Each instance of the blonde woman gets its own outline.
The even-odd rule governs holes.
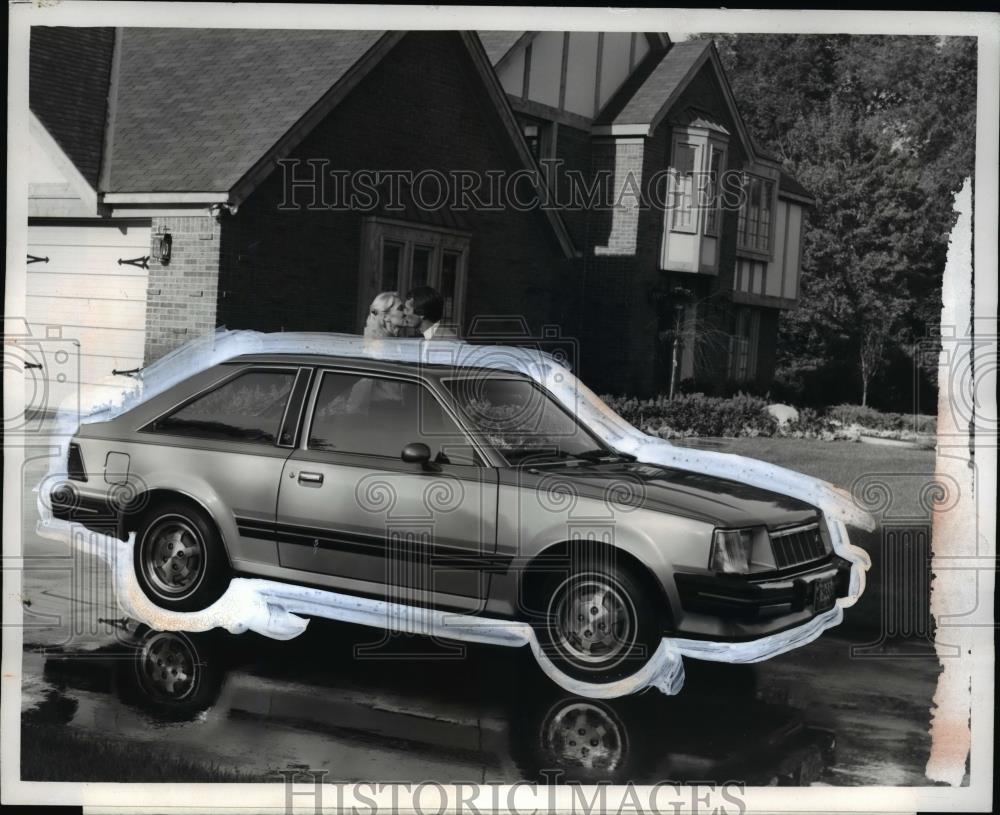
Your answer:
[[[390,403],[401,403],[402,392],[398,383],[366,377],[353,386],[349,393],[340,395],[324,410],[339,413],[369,415],[372,409]],[[377,347],[380,340],[399,337],[406,323],[404,312],[404,303],[397,292],[389,291],[378,294],[373,300],[369,308],[363,332],[366,347]]]
[[[406,323],[404,312],[404,303],[397,292],[390,291],[378,294],[371,303],[364,328],[364,337],[371,339],[391,337],[398,337]]]

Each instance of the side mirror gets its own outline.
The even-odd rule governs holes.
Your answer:
[[[423,443],[415,442],[406,445],[403,449],[401,455],[402,461],[409,463],[417,463],[426,465],[430,460],[431,456],[431,452],[428,446]]]

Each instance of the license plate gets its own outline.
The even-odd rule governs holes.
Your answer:
[[[816,611],[823,611],[827,610],[833,606],[835,598],[835,591],[834,582],[831,578],[825,580],[817,581],[814,585],[814,593],[813,604]]]

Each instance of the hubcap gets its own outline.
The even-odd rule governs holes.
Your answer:
[[[627,596],[613,581],[604,577],[585,577],[569,580],[555,593],[554,614],[557,647],[572,661],[592,668],[597,667],[603,668],[623,657],[631,646],[635,636],[635,611]]]
[[[142,564],[144,575],[155,592],[171,599],[177,599],[193,592],[201,581],[204,569],[204,544],[198,530],[186,519],[179,516],[167,516],[159,519],[147,532],[142,542]]]
[[[153,636],[143,647],[139,662],[141,678],[145,687],[154,695],[170,701],[177,701],[186,697],[194,690],[197,679],[197,661],[190,645],[184,638],[172,633],[162,632]]]
[[[617,720],[606,710],[596,704],[581,701],[569,704],[550,715],[543,731],[543,747],[565,766],[573,766],[591,770],[614,770],[621,764],[626,748],[625,734]]]

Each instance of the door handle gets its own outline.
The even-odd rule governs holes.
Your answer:
[[[323,473],[307,472],[299,472],[298,479],[299,483],[322,484],[324,479]]]

